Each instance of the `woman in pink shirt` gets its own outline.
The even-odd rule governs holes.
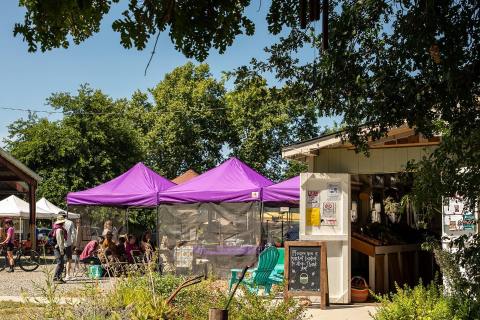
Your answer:
[[[6,245],[7,249],[7,256],[10,267],[10,269],[6,272],[14,272],[14,260],[13,256],[14,242],[14,233],[15,233],[12,220],[10,219],[5,219],[4,222],[4,227],[6,230],[6,238],[2,243],[1,241],[0,245]]]
[[[90,264],[100,264],[100,260],[99,259],[96,255],[99,245],[99,243],[103,241],[103,237],[99,237],[99,239],[97,240],[93,240],[89,241],[82,252],[80,256],[80,262]]]
[[[134,235],[130,234],[127,238],[127,242],[125,244],[125,251],[128,261],[128,262],[132,263],[134,262],[132,254],[132,251],[138,251],[139,249],[139,248],[136,243],[136,238]]]

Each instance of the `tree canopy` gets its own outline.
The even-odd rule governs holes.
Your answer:
[[[439,130],[438,123],[448,125],[446,141],[474,141],[479,129],[480,34],[480,2],[475,0],[416,1],[410,0],[391,1],[381,0],[331,0],[329,16],[329,48],[322,51],[322,34],[315,23],[308,24],[306,30],[300,28],[300,0],[271,0],[266,20],[270,33],[279,37],[279,41],[266,49],[267,57],[264,61],[253,59],[250,65],[237,69],[237,76],[241,77],[245,74],[266,72],[274,74],[280,82],[286,85],[290,99],[308,98],[309,102],[315,105],[317,114],[327,116],[336,115],[344,117],[345,136],[361,150],[366,150],[366,141],[381,137],[392,127],[406,123],[421,133],[430,136]],[[145,1],[129,0],[127,9],[111,26],[120,33],[121,43],[128,48],[143,49],[150,38],[161,32],[168,32],[177,49],[187,56],[203,60],[212,47],[223,52],[239,34],[254,34],[254,25],[245,10],[251,1]],[[118,1],[55,1],[21,0],[20,5],[26,8],[25,20],[15,26],[15,34],[23,36],[31,51],[68,47],[70,38],[77,44],[99,31],[101,20]],[[448,170],[450,177],[439,180],[458,187],[468,174],[466,181],[480,181],[480,173],[477,167],[469,167],[474,159],[465,159],[473,154],[466,149],[451,148],[445,145],[437,150],[428,161],[437,163],[437,168],[441,168],[445,158],[457,160],[454,166],[470,168],[460,174]],[[318,52],[317,57],[308,61],[300,58],[300,53],[306,50]],[[479,197],[474,186],[461,188],[470,197]],[[229,98],[237,105],[240,101],[238,96]],[[234,145],[235,152],[248,152],[239,148]],[[469,147],[462,143],[458,147]]]
[[[5,140],[7,148],[14,156],[41,175],[43,179],[39,189],[39,194],[59,203],[63,202],[67,192],[81,190],[95,186],[121,174],[137,162],[142,161],[170,180],[188,169],[203,172],[213,167],[230,155],[235,155],[270,178],[277,180],[294,175],[306,168],[296,163],[289,163],[281,158],[281,145],[298,139],[314,137],[317,133],[315,109],[312,105],[304,105],[289,97],[285,90],[267,86],[266,80],[257,74],[236,76],[233,90],[227,91],[223,81],[214,78],[210,73],[208,65],[188,63],[171,71],[154,87],[147,92],[136,91],[131,98],[114,100],[99,90],[95,90],[86,85],[81,86],[76,95],[68,93],[53,93],[46,102],[65,115],[61,120],[53,121],[32,114],[26,119],[17,120],[9,126],[9,137]]]
[[[31,114],[26,120],[22,119],[16,121],[9,126],[9,136],[6,140],[6,146],[12,154],[42,176],[43,180],[39,186],[39,193],[58,203],[62,203],[67,192],[74,190],[80,190],[91,187],[112,178],[125,171],[144,156],[140,135],[131,122],[126,117],[111,116],[125,113],[126,107],[126,100],[113,100],[99,90],[94,90],[87,86],[81,86],[76,95],[61,93],[52,94],[47,101],[52,107],[65,113],[63,119],[59,121],[49,121]]]
[[[209,66],[205,64],[196,66],[192,63],[187,63],[186,65],[176,68],[165,76],[164,80],[150,90],[154,100],[152,112],[146,116],[151,119],[151,125],[146,136],[148,162],[160,173],[172,178],[191,168],[199,173],[216,165],[222,158],[222,148],[228,139],[228,123],[226,118],[225,91],[223,83],[213,78],[209,71]]]
[[[226,98],[231,137],[229,145],[232,150],[232,154],[247,162],[251,166],[274,180],[281,179],[290,164],[281,158],[281,147],[300,140],[312,138],[317,135],[318,131],[316,122],[317,118],[314,106],[310,103],[302,104],[288,95],[288,88],[279,89],[275,87],[269,87],[265,79],[256,73],[240,75],[235,78],[235,85],[233,90],[227,93]]]
[[[182,52],[188,57],[194,57],[198,60],[204,60],[212,47],[223,53],[233,42],[236,36],[244,33],[251,36],[254,32],[254,24],[244,13],[245,8],[250,4],[250,0],[239,0],[235,1],[223,0],[212,1],[208,0],[198,0],[178,1],[170,0],[148,1],[129,0],[127,8],[112,24],[112,29],[120,34],[120,42],[126,48],[134,47],[140,50],[144,49],[150,38],[161,32],[168,32],[170,37],[176,48]],[[101,21],[110,10],[113,5],[118,5],[119,0],[97,0],[93,1],[81,0],[74,1],[66,0],[19,0],[19,5],[26,9],[23,23],[17,23],[14,27],[14,34],[23,36],[28,45],[28,50],[33,52],[39,50],[44,51],[62,47],[67,49],[70,45],[70,40],[78,44],[100,31]]]

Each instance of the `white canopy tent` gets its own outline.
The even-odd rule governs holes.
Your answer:
[[[29,228],[24,228],[24,221],[29,219],[30,210],[27,202],[14,195],[12,195],[0,201],[0,218],[7,217],[14,219],[19,219],[19,228],[16,232],[20,234],[20,239],[24,238],[24,229],[26,230]],[[36,202],[36,219],[44,219],[53,220],[57,218],[60,211],[65,211],[56,206],[46,199],[43,198]],[[79,219],[81,215],[70,212],[67,213],[70,220]]]
[[[28,219],[30,210],[29,209],[29,204],[25,201],[21,199],[14,195],[12,195],[0,201],[0,217],[21,218]],[[56,217],[46,210],[37,207],[37,218],[42,219],[51,219]]]
[[[49,212],[50,213],[56,217],[59,213],[59,212],[63,211],[66,212],[66,211],[58,207],[46,199],[46,198],[42,197],[41,199],[36,202],[37,212],[40,210]],[[80,215],[72,212],[67,212],[68,218],[72,220],[80,219]]]
[[[14,195],[12,195],[0,201],[0,217],[7,217],[19,220],[19,229],[15,231],[20,235],[20,240],[24,240],[24,231],[29,229],[24,227],[24,221],[28,221],[30,212],[29,204],[25,201],[19,198]],[[37,207],[37,213],[36,217],[39,219],[51,219],[56,217],[47,211]]]

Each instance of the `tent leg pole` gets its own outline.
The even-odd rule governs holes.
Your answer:
[[[260,236],[260,243],[264,242],[263,241],[264,234],[263,233],[263,227],[264,205],[263,200],[260,204]]]
[[[125,219],[126,233],[129,234],[128,219],[128,212],[129,208],[127,206],[125,213]]]
[[[161,275],[163,272],[161,264],[160,249],[160,242],[159,223],[159,207],[157,204],[156,209],[156,241],[157,245],[156,252],[157,250],[158,267],[158,271],[159,271]]]

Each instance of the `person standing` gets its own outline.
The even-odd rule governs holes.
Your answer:
[[[67,212],[62,211],[58,214],[63,217],[65,222],[63,226],[67,233],[67,236],[65,242],[65,246],[66,268],[66,274],[65,281],[74,279],[71,275],[72,263],[73,248],[76,242],[76,238],[77,232],[74,222],[68,219],[67,218]]]
[[[106,237],[108,232],[111,232],[112,234],[112,239],[116,244],[118,237],[118,230],[113,226],[113,222],[110,220],[108,220],[104,222],[104,229],[102,233],[102,236]]]
[[[7,255],[9,265],[10,269],[6,271],[9,272],[14,272],[14,260],[13,256],[14,242],[14,235],[15,233],[12,220],[10,219],[5,219],[4,222],[4,226],[6,230],[6,238],[2,243],[1,241],[0,245],[6,245]]]
[[[56,267],[53,281],[56,283],[66,283],[62,278],[62,274],[64,269],[65,247],[65,241],[67,238],[67,232],[64,228],[65,219],[63,216],[59,216],[53,227],[52,234],[53,240],[55,244],[54,249],[54,253],[56,260]]]

